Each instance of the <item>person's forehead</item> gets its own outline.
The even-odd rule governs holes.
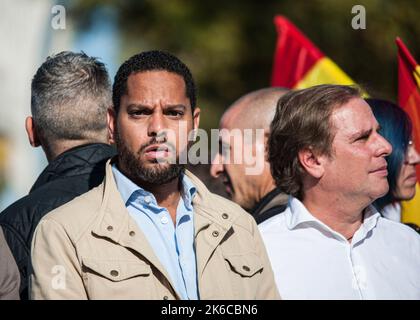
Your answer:
[[[226,129],[230,130],[237,129],[243,129],[247,128],[248,122],[244,120],[244,113],[247,113],[247,108],[249,105],[249,98],[244,97],[240,99],[228,108],[222,116],[219,125],[220,129]],[[251,116],[248,113],[247,116]]]
[[[333,112],[331,116],[332,123],[337,130],[338,128],[338,132],[345,133],[351,133],[358,130],[363,129],[369,129],[376,121],[371,110],[369,106],[362,98],[356,98],[349,101],[343,105],[336,108]]]
[[[134,73],[129,76],[127,80],[127,95],[137,95],[147,93],[166,94],[171,93],[172,95],[175,93],[187,99],[186,92],[186,86],[183,78],[179,75],[175,73],[159,70],[155,70],[153,71],[147,71]]]
[[[226,129],[230,130],[234,128],[234,124],[235,122],[234,120],[237,112],[235,108],[230,107],[222,116],[220,120],[219,127],[221,129]]]
[[[229,119],[224,121],[222,118],[219,128],[219,141],[224,145],[229,146],[236,145],[234,146],[242,145],[243,140],[244,138],[243,133],[244,135],[244,129],[240,127],[239,127]]]

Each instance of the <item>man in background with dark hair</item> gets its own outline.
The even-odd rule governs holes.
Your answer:
[[[210,192],[202,182],[185,168],[186,163],[180,161],[181,155],[189,150],[191,139],[186,140],[199,126],[200,110],[196,105],[195,85],[188,67],[173,55],[159,51],[148,51],[136,55],[125,61],[116,74],[113,89],[114,108],[109,110],[109,130],[117,145],[118,155],[107,164],[105,181],[98,187],[47,215],[38,225],[32,245],[32,256],[31,297],[35,299],[181,299],[189,300],[204,299],[276,299],[278,295],[269,261],[255,222],[248,214],[235,204]],[[62,286],[52,286],[57,276],[49,271],[56,266],[61,266]],[[185,128],[184,136],[180,131]]]
[[[287,195],[281,192],[275,185],[267,158],[267,148],[270,124],[274,116],[278,99],[289,90],[282,88],[265,88],[248,93],[233,103],[225,112],[221,118],[219,127],[221,131],[220,138],[220,147],[212,162],[210,172],[214,178],[221,177],[229,197],[247,211],[260,223],[276,214],[284,211],[287,203]],[[239,153],[242,159],[239,163],[235,163],[235,159]],[[245,156],[253,161],[246,161]],[[251,168],[255,168],[252,173]],[[262,130],[260,135],[258,131]]]
[[[388,190],[386,157],[392,152],[392,146],[378,133],[379,126],[369,106],[362,98],[358,89],[349,86],[322,85],[285,94],[279,101],[274,119],[271,125],[271,135],[269,139],[269,161],[277,186],[290,196],[288,206],[284,213],[275,216],[259,225],[274,270],[279,291],[285,299],[420,299],[420,236],[408,227],[383,218],[371,204],[376,199],[384,195]]]
[[[30,144],[34,147],[42,146],[49,163],[32,187],[28,195],[13,204],[0,213],[0,224],[3,228],[4,234],[21,273],[21,297],[27,299],[28,267],[32,235],[40,219],[47,213],[98,185],[103,180],[105,161],[116,153],[109,143],[106,121],[107,109],[112,105],[110,80],[105,65],[95,58],[90,57],[83,53],[62,52],[47,58],[37,71],[32,81],[31,92],[31,115],[26,120],[26,129]]]

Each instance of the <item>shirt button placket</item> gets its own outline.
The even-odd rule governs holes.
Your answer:
[[[357,290],[360,299],[363,299],[362,291],[361,289],[359,275],[359,266],[355,265],[353,259],[352,249],[352,245],[353,244],[349,243],[347,245],[348,256],[351,266],[352,273],[353,277],[353,282],[352,284],[354,289]]]

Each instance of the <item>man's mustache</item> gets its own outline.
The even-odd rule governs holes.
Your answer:
[[[166,136],[162,136],[160,137],[154,137],[148,142],[142,145],[141,146],[138,152],[138,153],[142,153],[145,149],[152,145],[163,145],[168,148],[168,149],[170,152],[174,152],[175,151],[175,147],[173,143],[167,141],[167,137]]]

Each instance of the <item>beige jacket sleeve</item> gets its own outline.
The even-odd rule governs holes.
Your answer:
[[[0,300],[19,300],[20,275],[18,269],[13,256],[8,246],[1,227],[0,227]]]
[[[41,221],[36,229],[32,242],[31,258],[32,268],[30,278],[30,299],[87,299],[86,291],[83,284],[80,264],[78,260],[74,246],[63,227],[54,220],[48,218]]]
[[[275,282],[274,275],[268,255],[259,230],[255,221],[253,219],[253,232],[257,250],[257,253],[260,257],[264,267],[262,276],[260,284],[258,288],[259,292],[257,295],[257,299],[272,299],[276,300],[281,298],[279,293]]]

